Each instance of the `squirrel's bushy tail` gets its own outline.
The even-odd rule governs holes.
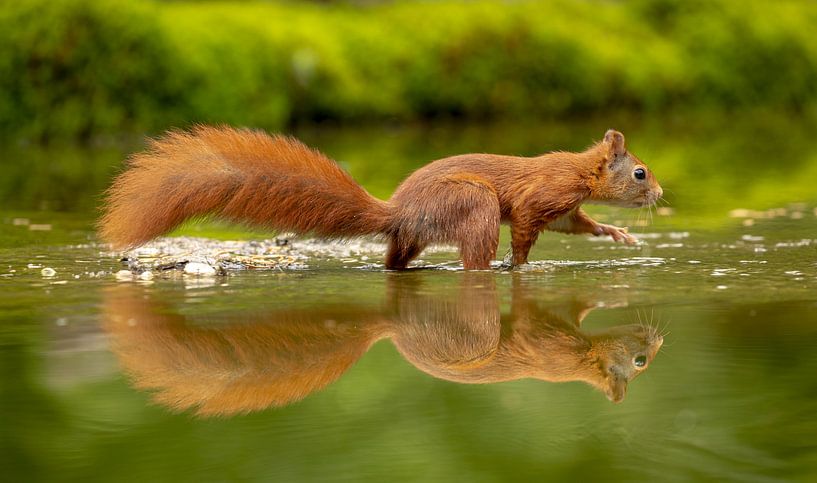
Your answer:
[[[108,191],[105,211],[99,223],[100,237],[118,248],[137,246],[171,230],[190,217],[211,214],[230,220],[269,228],[325,237],[347,237],[386,232],[390,225],[391,216],[388,203],[372,197],[332,160],[292,138],[245,129],[199,126],[188,132],[175,131],[151,142],[147,151],[131,156],[129,168],[118,176]]]

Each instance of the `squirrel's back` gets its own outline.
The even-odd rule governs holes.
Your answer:
[[[332,160],[292,138],[245,129],[199,126],[188,132],[175,131],[151,142],[148,150],[130,157],[129,169],[119,175],[109,190],[105,212],[100,222],[100,233],[103,239],[118,247],[136,246],[171,230],[188,218],[211,214],[233,221],[253,224],[275,229],[339,238],[384,232],[388,229],[391,215],[387,203],[372,197]]]

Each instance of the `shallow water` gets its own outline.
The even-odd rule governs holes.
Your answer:
[[[792,158],[789,189],[783,191],[767,165],[754,177],[734,166],[752,150],[750,135],[764,127],[749,125],[739,139],[713,140],[702,134],[690,149],[659,147],[654,125],[634,123],[630,140],[643,136],[647,159],[672,196],[672,209],[633,230],[644,243],[632,248],[601,239],[543,234],[526,267],[469,274],[457,269],[456,254],[444,249],[422,255],[419,269],[400,274],[382,271],[380,247],[370,244],[345,246],[341,253],[313,250],[303,264],[286,270],[232,270],[224,277],[195,277],[168,271],[148,280],[116,279],[120,257],[94,241],[89,199],[113,171],[104,161],[89,163],[88,186],[64,195],[55,186],[24,189],[45,204],[20,201],[2,216],[0,243],[0,410],[4,475],[11,481],[142,481],[307,480],[362,481],[576,479],[635,480],[810,480],[817,476],[817,352],[817,194],[810,197],[815,153],[805,145],[787,148]],[[307,132],[302,135],[342,160],[381,197],[420,160],[438,156],[447,137],[454,148],[526,153],[539,143],[540,130],[513,129],[507,138],[495,134],[504,128],[466,128],[459,136],[439,127],[419,146],[417,133],[397,131],[369,146],[373,152],[390,153],[388,173],[377,176],[378,164],[362,164],[361,132]],[[650,351],[633,341],[663,335],[663,345],[614,404],[595,364],[612,353],[633,373],[633,359]],[[186,234],[263,237],[218,225],[197,225],[182,230]],[[633,225],[647,219],[646,213],[592,209],[594,214]],[[578,126],[570,139],[592,138],[596,125]],[[718,200],[718,206],[697,210],[699,200]],[[740,185],[744,191],[726,198],[725,187]],[[47,156],[25,158],[25,149],[17,155],[38,166]],[[795,128],[787,139],[807,137]]]

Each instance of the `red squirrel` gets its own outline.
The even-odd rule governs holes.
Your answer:
[[[374,198],[334,161],[293,138],[246,129],[200,126],[188,131],[173,131],[151,142],[147,151],[131,156],[129,168],[117,177],[108,192],[106,209],[100,223],[100,236],[118,248],[135,247],[167,232],[189,218],[209,214],[232,221],[329,238],[345,238],[372,234],[384,236],[389,242],[385,263],[387,269],[402,270],[431,243],[457,244],[465,269],[489,269],[498,249],[500,222],[511,224],[513,265],[526,264],[530,250],[542,230],[577,234],[610,235],[615,241],[637,242],[624,228],[594,222],[579,206],[584,202],[636,207],[652,205],[662,196],[662,189],[646,165],[626,150],[624,135],[609,129],[602,140],[581,153],[554,152],[531,158],[485,154],[465,154],[437,160],[419,169],[402,182],[388,202]]]

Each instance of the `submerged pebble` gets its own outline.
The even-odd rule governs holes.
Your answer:
[[[52,268],[48,267],[41,269],[41,273],[43,277],[52,277],[56,275],[56,271]]]

